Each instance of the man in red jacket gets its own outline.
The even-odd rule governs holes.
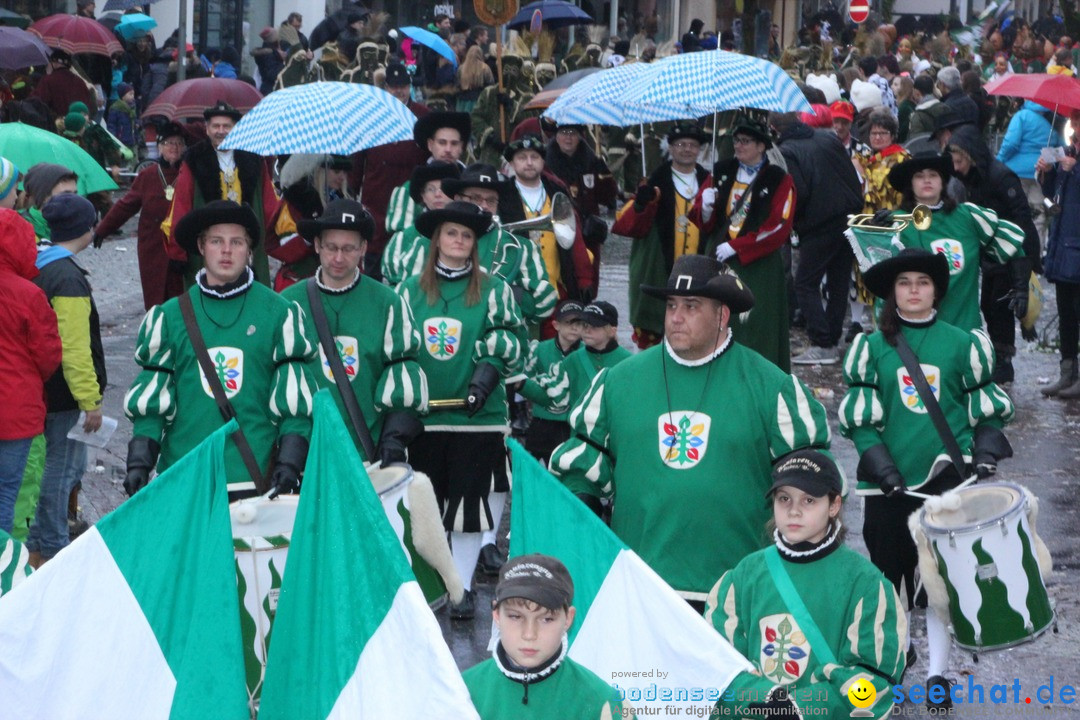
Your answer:
[[[82,102],[89,108],[97,108],[97,99],[88,82],[71,70],[71,56],[62,50],[54,49],[50,55],[48,74],[38,82],[30,97],[38,97],[47,104],[55,117],[63,117],[67,115],[69,106],[75,102]]]
[[[36,239],[32,226],[12,209],[0,209],[0,371],[7,381],[0,383],[0,530],[10,534],[13,529],[14,509],[32,439],[44,431],[46,412],[44,397],[44,383],[59,367],[61,360],[61,344],[57,328],[57,320],[44,292],[30,281],[39,274],[34,262],[37,256]]]

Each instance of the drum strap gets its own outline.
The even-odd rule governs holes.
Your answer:
[[[942,410],[927,381],[917,358],[901,332],[895,335],[896,349],[929,416],[945,448],[961,479],[966,476],[966,464],[959,446]]]
[[[335,339],[331,333],[328,320],[314,276],[306,281],[306,291],[317,334],[335,383],[347,412],[351,424],[362,446],[368,462],[375,462],[375,445],[348,378],[337,348]]]
[[[219,377],[211,360],[201,331],[195,317],[192,301],[188,293],[184,293],[179,296],[179,303],[184,323],[194,352],[224,421],[237,420],[237,429],[231,436],[240,454],[242,460],[259,494],[265,493],[268,487],[234,409],[229,400]]]
[[[775,545],[765,549],[765,560],[774,583],[781,597],[810,643],[812,651],[818,655],[822,666],[839,664],[784,567],[783,562]]]

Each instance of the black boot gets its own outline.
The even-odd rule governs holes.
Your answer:
[[[452,620],[472,620],[475,616],[475,592],[472,590],[466,590],[460,603],[450,605],[449,615]]]
[[[496,544],[492,543],[482,547],[479,558],[478,565],[479,569],[485,574],[491,576],[497,576],[500,570],[507,560],[507,556],[497,548]]]

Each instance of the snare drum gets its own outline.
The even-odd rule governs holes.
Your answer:
[[[1007,648],[1036,638],[1053,624],[1054,614],[1043,580],[1040,561],[1049,573],[1049,556],[1032,527],[1035,501],[1022,486],[1009,483],[990,483],[957,490],[961,500],[959,509],[932,512],[924,506],[919,515],[919,522],[927,543],[916,541],[922,554],[929,547],[947,592],[952,634],[958,646],[971,651]],[[927,588],[931,590],[931,582],[924,577]]]
[[[260,695],[272,625],[274,619],[299,499],[297,495],[283,495],[272,501],[259,498],[235,502],[230,505],[240,610],[246,679],[249,698],[253,708],[257,706]],[[245,504],[254,506],[256,512],[253,522],[243,523],[237,520],[237,509]]]
[[[415,477],[412,468],[406,464],[395,464],[384,468],[368,468],[368,473],[386,514],[398,538],[426,599],[434,611],[440,608],[447,602],[447,591],[445,583],[430,563],[417,552],[413,542],[413,526],[409,495],[409,489]]]

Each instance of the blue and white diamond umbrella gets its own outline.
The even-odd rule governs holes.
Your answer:
[[[627,90],[627,96],[636,98],[643,105],[683,104],[695,109],[708,108],[707,112],[737,109],[746,107],[778,112],[801,111],[812,112],[812,108],[792,79],[777,65],[758,58],[720,50],[714,50],[674,56],[655,63],[657,71],[638,78]]]
[[[587,76],[570,87],[543,114],[559,124],[593,124],[623,126],[651,122],[693,118],[713,113],[710,107],[697,107],[681,103],[662,103],[644,104],[630,89],[647,82],[661,70],[660,64],[630,63]]]
[[[385,144],[412,139],[416,116],[401,102],[384,90],[366,84],[335,82],[318,82],[299,85],[276,91],[265,97],[241,119],[222,144],[222,149],[241,149],[265,156],[298,153],[324,153],[345,155]]]

